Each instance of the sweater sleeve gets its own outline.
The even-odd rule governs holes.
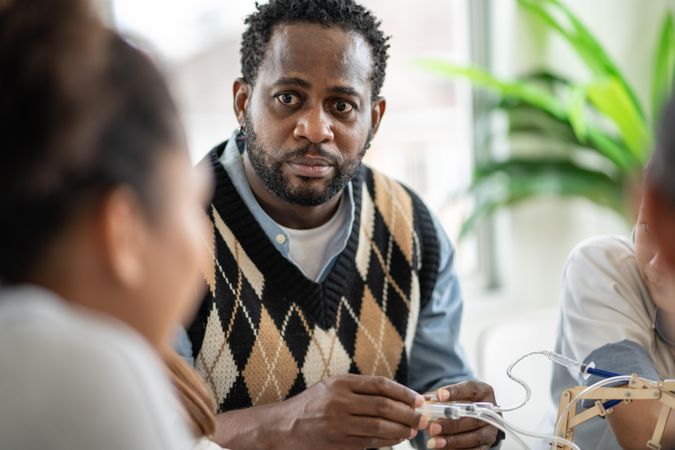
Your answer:
[[[440,260],[437,278],[430,301],[421,309],[409,360],[409,387],[419,392],[427,392],[439,387],[472,378],[473,374],[466,360],[463,348],[459,341],[459,337],[463,308],[463,300],[459,282],[454,265],[454,250],[450,241],[436,217],[432,216],[438,239]]]

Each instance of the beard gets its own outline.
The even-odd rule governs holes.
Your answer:
[[[283,156],[276,158],[272,157],[265,147],[259,142],[251,121],[247,114],[245,119],[246,135],[245,133],[246,150],[253,169],[258,177],[269,191],[279,198],[293,204],[303,206],[317,206],[325,203],[340,193],[356,174],[361,166],[362,160],[370,144],[371,132],[369,131],[366,142],[354,159],[340,159],[320,146],[309,144],[303,147],[281,152]],[[322,188],[316,187],[316,182],[309,178],[299,177],[302,183],[298,186],[293,186],[290,180],[284,174],[282,170],[283,164],[310,154],[317,155],[330,162],[334,169],[331,179]]]

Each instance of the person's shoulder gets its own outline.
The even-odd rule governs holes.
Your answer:
[[[39,366],[44,365],[44,361],[54,359],[54,355],[68,362],[74,369],[78,366],[91,374],[95,373],[106,378],[129,371],[132,367],[143,373],[156,372],[161,363],[149,343],[138,333],[127,325],[108,316],[71,305],[53,296],[35,289],[24,290],[6,299],[6,303],[0,310],[0,340],[4,343],[2,347],[14,354],[31,355],[20,359],[24,370],[30,370],[32,365]],[[57,370],[55,366],[52,375],[57,377]]]
[[[72,349],[72,356],[88,370],[97,372],[100,377],[109,380],[127,381],[129,385],[133,384],[140,389],[148,389],[150,385],[169,385],[165,375],[163,363],[149,342],[135,330],[118,320],[86,311],[74,311],[79,318],[75,320],[75,325],[71,333],[61,332],[61,345]]]
[[[72,417],[77,417],[79,427],[88,431],[68,438],[77,443],[90,443],[98,439],[105,441],[102,445],[77,446],[72,448],[180,448],[169,442],[174,438],[184,442],[186,434],[170,381],[165,372],[164,365],[154,349],[140,334],[127,325],[105,315],[74,306],[42,291],[31,289],[0,297],[0,380],[0,403],[12,406],[6,416],[10,420],[49,421],[64,430],[71,430]],[[92,415],[85,411],[96,411]]]
[[[648,309],[649,295],[639,272],[632,241],[626,237],[616,236],[602,236],[586,240],[579,244],[572,252],[567,262],[563,278],[563,303],[566,308],[574,310],[574,305],[587,313],[592,306],[605,307],[611,304],[613,308],[625,308],[629,315],[635,315],[637,310],[641,316]]]
[[[573,271],[577,270],[586,271],[590,269],[600,269],[604,272],[633,272],[636,268],[635,254],[632,241],[624,236],[608,235],[604,236],[598,236],[587,239],[578,244],[571,252],[567,261],[567,271]]]

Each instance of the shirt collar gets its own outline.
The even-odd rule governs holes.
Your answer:
[[[262,208],[253,194],[245,174],[242,158],[242,150],[238,144],[239,132],[235,131],[227,142],[226,146],[219,160],[223,166],[240,196],[254,217],[270,240],[286,258],[289,254],[289,236]],[[348,241],[355,215],[355,208],[352,181],[347,184],[342,201],[349,212],[349,218],[340,232],[340,239],[333,240],[335,247],[328,250],[336,255],[342,252],[346,246]]]

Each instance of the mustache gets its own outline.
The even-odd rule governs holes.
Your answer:
[[[305,146],[285,153],[282,161],[286,162],[303,158],[310,155],[314,158],[319,157],[332,165],[338,165],[340,158],[333,153],[330,152],[321,146],[318,146],[311,144]]]

